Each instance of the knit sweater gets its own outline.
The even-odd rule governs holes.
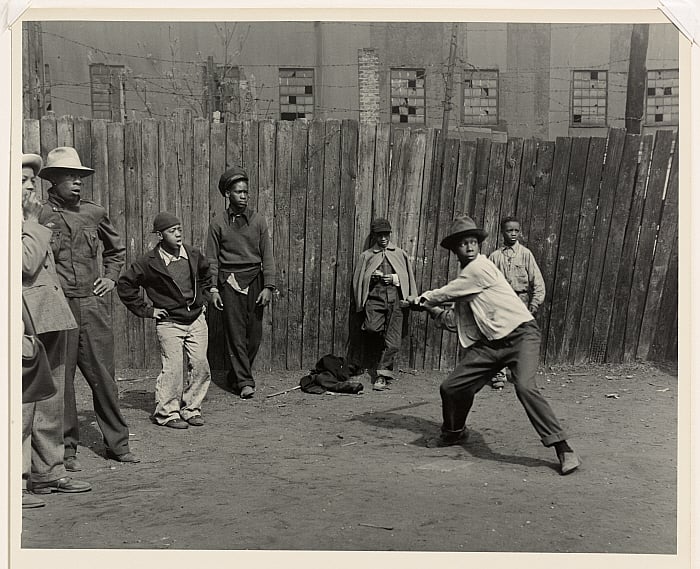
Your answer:
[[[207,245],[207,254],[214,282],[223,283],[231,273],[246,275],[246,282],[251,280],[262,270],[265,287],[275,287],[276,273],[271,243],[267,224],[263,216],[247,207],[237,220],[230,208],[225,212],[221,219],[215,219],[209,226]],[[242,281],[240,286],[247,286]]]

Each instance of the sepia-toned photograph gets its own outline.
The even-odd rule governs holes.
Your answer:
[[[21,38],[21,132],[11,151],[21,155],[22,356],[21,427],[14,433],[21,477],[21,550],[216,550],[384,552],[645,554],[649,563],[687,553],[679,549],[679,375],[679,161],[688,120],[682,113],[684,35],[668,20],[632,22],[528,21],[166,21],[81,20],[24,17],[12,28]]]

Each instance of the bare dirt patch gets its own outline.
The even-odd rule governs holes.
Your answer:
[[[584,459],[582,469],[566,477],[559,476],[555,452],[542,446],[509,385],[502,391],[482,390],[469,418],[470,440],[462,446],[439,449],[425,449],[422,439],[439,431],[441,413],[438,387],[445,374],[437,372],[403,373],[385,393],[368,389],[361,395],[309,395],[298,390],[267,399],[268,395],[297,385],[304,372],[259,373],[256,398],[244,401],[223,389],[219,373],[204,405],[206,426],[180,431],[157,427],[148,420],[153,406],[153,377],[119,381],[122,407],[130,427],[132,450],[142,458],[141,464],[127,465],[105,460],[87,386],[79,380],[78,394],[83,443],[78,456],[85,468],[74,476],[92,482],[94,490],[87,494],[47,496],[47,507],[23,512],[23,548],[64,548],[462,551],[676,553],[677,378],[674,369],[636,365],[546,368],[539,376],[539,385],[571,435],[571,443]]]

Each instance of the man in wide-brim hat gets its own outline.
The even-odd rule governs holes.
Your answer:
[[[76,150],[70,147],[58,147],[49,152],[45,165],[38,175],[52,183],[48,193],[48,201],[44,204],[39,221],[52,231],[52,246],[60,283],[78,325],[77,329],[67,332],[64,436],[66,469],[70,471],[82,470],[76,456],[79,439],[79,423],[76,404],[74,383],[76,368],[80,368],[92,391],[96,418],[104,439],[107,457],[122,462],[139,462],[129,449],[129,430],[120,409],[117,385],[114,376],[114,338],[109,307],[109,294],[114,288],[125,259],[125,246],[103,207],[89,200],[81,199],[82,179],[93,174],[94,170],[83,165]],[[98,265],[100,243],[102,247],[102,271]]]
[[[476,393],[489,383],[495,373],[505,367],[510,368],[516,393],[530,420],[545,446],[555,448],[563,475],[578,469],[580,460],[567,443],[567,436],[550,406],[538,389],[535,381],[538,364],[541,337],[539,328],[535,320],[495,265],[480,253],[480,245],[488,234],[466,215],[455,219],[441,245],[450,250],[458,257],[461,269],[457,277],[440,288],[424,292],[418,297],[411,300],[413,307],[422,307],[430,312],[438,326],[457,333],[462,346],[467,349],[464,357],[440,387],[443,411],[443,422],[440,436],[427,440],[427,446],[447,446],[466,442],[466,420]]]

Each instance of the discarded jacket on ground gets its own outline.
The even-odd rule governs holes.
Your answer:
[[[342,393],[351,393],[356,394],[363,390],[362,383],[350,381],[351,372],[350,368],[346,365],[345,359],[331,354],[327,354],[318,361],[314,369],[300,380],[300,386],[302,390],[307,393],[321,394],[327,391]]]

